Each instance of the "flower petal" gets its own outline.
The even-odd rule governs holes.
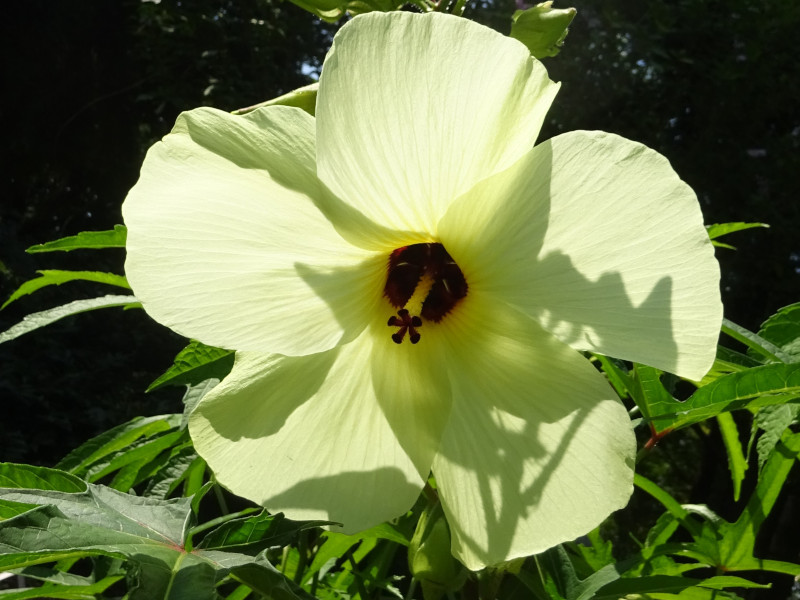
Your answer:
[[[463,271],[472,288],[485,290],[523,309],[552,333],[576,349],[589,350],[648,364],[693,379],[700,379],[713,363],[722,313],[719,286],[719,268],[705,230],[695,193],[676,175],[664,157],[642,145],[604,132],[572,132],[542,143],[514,167],[478,185],[450,209],[440,224],[440,238]]]
[[[140,179],[123,204],[124,219],[128,229],[126,275],[150,316],[182,334],[216,346],[296,355],[323,351],[356,336],[368,321],[359,310],[364,296],[383,285],[383,260],[344,241],[322,213],[327,193],[314,174],[314,119],[299,109],[272,106],[239,117],[205,107],[181,115],[172,133],[147,153]]]
[[[545,69],[522,44],[468,20],[441,14],[372,13],[356,17],[339,31],[324,64],[317,101],[317,173],[333,192],[374,221],[410,231],[422,231],[435,238],[436,222],[454,199],[486,176],[510,166],[532,147],[545,115],[559,86],[548,79]]]
[[[232,373],[200,402],[190,418],[190,432],[197,452],[208,462],[219,481],[233,492],[295,519],[327,519],[344,524],[344,532],[352,533],[401,515],[413,505],[429,472],[449,410],[449,388],[443,366],[437,373],[434,345],[427,349],[420,343],[410,351],[409,344],[394,345],[385,322],[378,338],[371,329],[350,343],[317,355],[299,357],[238,353]]]
[[[472,304],[454,315],[462,332],[448,349],[454,398],[450,420],[432,468],[453,537],[451,550],[470,570],[539,552],[592,530],[613,511],[625,506],[632,491],[635,440],[627,412],[603,377],[583,357],[513,309],[472,296]]]

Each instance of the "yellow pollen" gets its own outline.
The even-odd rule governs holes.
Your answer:
[[[426,270],[421,277],[410,299],[406,303],[403,308],[407,309],[411,316],[419,316],[421,313],[423,303],[428,296],[435,282],[435,280],[430,276]]]

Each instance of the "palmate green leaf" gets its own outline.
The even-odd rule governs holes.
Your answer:
[[[699,389],[688,399],[683,402],[677,401],[666,392],[653,394],[648,399],[647,409],[649,419],[658,432],[677,429],[699,422],[724,412],[740,409],[783,404],[800,400],[800,363],[793,364],[769,364],[726,375]]]
[[[775,447],[761,472],[758,483],[746,506],[737,521],[724,529],[720,545],[720,551],[723,564],[729,571],[738,570],[749,570],[741,564],[746,564],[753,559],[753,551],[756,537],[761,525],[770,513],[791,469],[800,454],[800,433],[792,434],[786,433]],[[800,566],[798,566],[794,575],[800,575]]]
[[[538,59],[555,56],[559,53],[568,32],[568,28],[577,13],[576,8],[556,9],[552,8],[552,1],[546,1],[525,10],[518,10],[512,16],[511,37],[520,41],[528,48],[532,55]]]
[[[195,385],[209,379],[223,379],[231,370],[234,360],[234,352],[206,345],[193,340],[175,356],[173,365],[147,388],[148,392],[170,385]]]
[[[800,362],[800,302],[782,308],[764,322],[759,330],[758,335],[779,347],[790,358],[790,362]]]
[[[800,565],[757,559],[753,555],[756,536],[762,524],[770,513],[792,467],[800,454],[800,434],[785,433],[781,441],[777,444],[764,468],[754,491],[736,522],[729,523],[702,505],[681,505],[664,490],[637,473],[634,480],[635,485],[662,503],[669,512],[692,535],[693,541],[688,543],[672,544],[667,543],[668,537],[661,537],[660,544],[641,554],[640,560],[633,563],[636,567],[660,554],[673,554],[698,561],[698,566],[709,566],[728,572],[759,570],[768,570],[800,576]],[[661,518],[662,528],[668,530],[669,519]],[[701,516],[704,520],[701,524],[692,514]]]
[[[60,285],[67,282],[74,281],[84,281],[102,283],[127,289],[131,289],[125,277],[111,273],[90,271],[41,270],[37,272],[41,277],[23,283],[6,301],[0,308],[4,308],[17,299],[23,296],[28,295],[44,287],[52,285]]]
[[[0,523],[0,571],[73,557],[99,555],[124,558],[134,565],[135,580],[129,595],[130,600],[183,599],[203,600],[216,598],[215,584],[230,574],[269,593],[272,597],[296,600],[310,596],[289,582],[262,557],[254,558],[240,553],[197,550],[187,551],[184,545],[195,518],[192,508],[195,498],[181,498],[167,501],[130,495],[102,486],[84,483],[84,491],[70,493],[45,489],[0,488],[0,499],[39,505],[34,509]],[[46,476],[45,481],[60,480],[56,471]],[[24,465],[19,470],[29,471]]]
[[[66,317],[98,309],[122,306],[128,308],[141,308],[141,305],[133,295],[108,295],[101,297],[75,301],[57,307],[25,316],[23,320],[0,334],[0,343],[7,342],[25,334],[51,324]]]
[[[127,230],[125,226],[121,225],[115,225],[113,230],[101,231],[93,231],[83,232],[56,240],[33,246],[27,249],[26,252],[31,253],[37,253],[59,251],[68,251],[80,249],[124,248],[126,242]]]

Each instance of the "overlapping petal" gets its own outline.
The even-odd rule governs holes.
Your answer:
[[[719,288],[719,271],[694,192],[680,180],[664,157],[640,144],[603,132],[572,132],[543,143],[512,168],[480,184],[453,205],[440,224],[440,238],[465,271],[471,286],[494,294],[522,308],[556,336],[577,349],[590,350],[655,366],[691,378],[700,379],[713,363],[722,310]]]
[[[437,221],[452,201],[478,181],[511,165],[532,147],[546,113],[559,86],[550,81],[543,66],[520,43],[467,20],[439,14],[372,13],[358,17],[339,31],[323,67],[317,103],[317,159],[319,176],[334,193],[377,223],[392,224],[397,228],[427,234],[431,237],[407,242],[435,240]]]
[[[356,336],[367,323],[362,314],[363,301],[381,287],[385,269],[374,253],[358,249],[342,239],[323,212],[328,194],[314,174],[314,119],[299,109],[272,106],[241,117],[210,109],[198,109],[181,115],[173,132],[149,151],[139,179],[122,208],[128,230],[126,273],[145,309],[153,318],[186,336],[225,348],[274,352],[295,355],[323,351]],[[337,278],[325,276],[334,271]]]
[[[451,530],[453,553],[471,570],[541,551],[590,531],[612,512],[626,505],[632,490],[635,441],[626,410],[602,376],[583,357],[542,329],[531,319],[488,298],[474,297],[454,318],[457,331],[447,346],[454,399],[453,410],[432,468]]]
[[[400,445],[374,397],[369,370],[363,367],[369,360],[369,344],[352,343],[320,354],[301,357],[239,353],[232,373],[203,399],[190,417],[190,430],[196,450],[208,462],[219,482],[238,494],[296,519],[323,519],[343,523],[345,532],[356,532],[397,516],[409,509],[419,494],[424,481],[412,461]]]
[[[371,327],[351,343],[315,355],[296,357],[238,352],[232,373],[202,400],[190,417],[190,430],[196,450],[207,461],[220,482],[238,494],[296,519],[325,519],[342,523],[346,532],[356,532],[404,513],[415,501],[428,474],[449,414],[450,392],[438,346],[429,345],[409,351],[410,344],[393,345],[384,320],[380,329]]]

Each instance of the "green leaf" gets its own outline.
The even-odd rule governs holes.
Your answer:
[[[769,364],[726,375],[699,389],[686,401],[680,402],[671,397],[663,397],[648,405],[651,421],[658,432],[685,427],[722,413],[738,409],[781,404],[797,401],[800,397],[800,363],[793,364]]]
[[[595,571],[605,566],[614,562],[613,551],[613,545],[611,541],[603,539],[598,527],[587,534],[584,538],[589,541],[590,545],[585,545],[581,543],[576,544],[576,548],[588,565]]]
[[[634,364],[634,375],[632,383],[629,387],[633,399],[641,411],[643,417],[649,421],[653,418],[653,407],[657,407],[675,400],[672,396],[665,388],[660,379],[661,371],[649,366],[638,364]]]
[[[231,370],[234,360],[234,352],[206,345],[194,340],[177,354],[172,366],[149,386],[146,391],[149,392],[165,386],[196,385],[208,379],[223,379]]]
[[[8,342],[22,335],[51,324],[63,318],[81,313],[104,308],[123,306],[127,308],[140,308],[141,306],[133,295],[120,296],[116,295],[108,295],[101,297],[74,301],[67,304],[43,311],[26,315],[23,320],[0,334],[0,343]]]
[[[710,239],[714,240],[722,236],[739,231],[760,227],[769,228],[768,224],[753,222],[754,223],[740,222],[729,222],[731,223],[713,224],[707,225],[706,228]],[[716,245],[736,249],[726,244],[714,244]]]
[[[82,232],[75,235],[33,246],[27,249],[26,252],[31,253],[35,253],[59,251],[68,251],[79,249],[125,248],[127,231],[126,227],[122,225],[115,225],[113,230],[101,231],[94,231]]]
[[[164,465],[149,478],[143,495],[159,497],[165,499],[172,495],[178,487],[188,476],[194,466],[204,462],[196,453],[191,445],[173,448]]]
[[[727,319],[723,319],[722,326],[722,332],[744,344],[754,353],[770,361],[788,363],[793,362],[791,356],[787,354],[776,345],[740,326]]]
[[[759,584],[739,577],[727,576],[710,577],[706,580],[676,576],[657,575],[632,578],[621,578],[601,589],[596,596],[596,600],[615,600],[626,597],[665,598],[669,597],[678,599],[703,598],[720,600],[731,596],[716,594],[711,590],[723,590],[730,587],[745,588],[770,588],[768,584]]]
[[[512,16],[512,26],[509,36],[522,42],[537,59],[554,56],[558,54],[568,32],[568,28],[577,13],[576,8],[558,9],[552,8],[552,1],[546,1],[526,10],[518,10]]]
[[[150,600],[154,598],[210,600],[217,598],[215,586],[223,577],[242,574],[241,579],[250,586],[250,580],[262,590],[273,592],[275,598],[297,599],[310,597],[290,583],[263,558],[236,553],[196,550],[189,553],[184,546],[188,532],[195,520],[192,508],[193,498],[163,500],[134,496],[93,484],[85,484],[85,491],[77,493],[35,489],[0,489],[0,499],[41,505],[34,509],[0,523],[0,571],[71,557],[101,555],[124,558],[133,564],[129,600]]]
[[[151,437],[139,440],[134,444],[102,459],[92,464],[86,471],[84,476],[87,481],[95,482],[109,474],[129,465],[134,465],[137,471],[151,461],[155,460],[163,452],[168,451],[176,445],[188,439],[188,432],[179,430],[157,433]],[[127,473],[124,482],[116,482],[121,487],[117,487],[112,483],[111,487],[127,492],[135,479],[135,474]]]
[[[597,591],[621,577],[621,571],[613,564],[605,566],[583,580],[579,579],[565,549],[559,545],[536,557],[540,567],[545,573],[545,588],[566,600],[590,600],[597,597]]]
[[[702,387],[714,381],[723,375],[734,372],[743,371],[751,367],[764,365],[764,361],[759,361],[745,354],[732,350],[718,344],[716,359],[711,369],[703,378],[699,383],[697,387]]]
[[[631,377],[623,368],[617,360],[598,354],[592,354],[601,364],[603,371],[619,396],[623,399],[631,394],[631,388],[633,384]]]
[[[756,535],[761,525],[770,512],[792,467],[800,454],[800,433],[784,436],[776,446],[763,469],[757,485],[746,506],[737,521],[728,528],[720,542],[723,564],[728,570],[746,570],[742,565],[752,558]]]
[[[286,519],[283,514],[271,515],[263,510],[259,515],[230,520],[224,523],[206,535],[196,547],[201,549],[230,550],[254,555],[271,546],[282,546],[287,545],[293,541],[301,531],[331,524],[327,521],[309,521],[299,522]]]
[[[739,437],[739,433],[735,422],[731,414],[727,412],[721,413],[716,416],[728,457],[728,464],[733,486],[733,493],[734,501],[738,501],[741,493],[741,484],[745,476],[745,472],[748,466]]]
[[[129,289],[131,289],[125,277],[111,273],[86,271],[41,270],[43,271],[37,271],[41,277],[23,283],[8,299],[0,308],[3,309],[12,302],[21,297],[32,293],[44,287],[52,285],[60,285],[66,282],[79,280],[84,281],[103,283]]]
[[[176,428],[180,422],[181,414],[170,414],[150,417],[136,417],[128,422],[115,427],[89,440],[71,452],[57,464],[56,468],[81,476],[86,474],[88,467],[100,460],[128,447],[140,438],[147,437]]]
[[[22,600],[46,598],[50,600],[96,600],[100,594],[119,581],[123,579],[123,575],[104,578],[96,582],[80,585],[69,585],[54,583],[46,583],[39,587],[5,591],[0,592],[1,600]]]
[[[800,405],[777,405],[762,407],[755,416],[754,424],[765,432],[759,438],[757,443],[758,463],[760,471],[784,432],[797,418],[800,413]]]
[[[86,491],[86,483],[79,478],[60,470],[21,464],[7,463],[0,463],[0,488],[20,489],[24,488],[31,489],[56,491],[72,493]]]
[[[656,484],[638,473],[634,474],[634,485],[638,487],[649,494],[663,505],[669,513],[673,515],[686,530],[695,537],[699,537],[701,532],[701,527],[699,523],[691,518],[689,511],[684,508],[681,504],[665,491]]]
[[[800,362],[800,302],[782,308],[764,322],[759,331],[759,336],[776,345],[790,358],[790,362]]]

